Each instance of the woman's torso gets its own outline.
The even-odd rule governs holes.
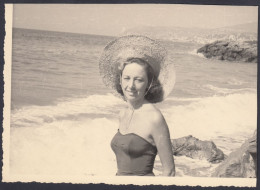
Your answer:
[[[128,114],[127,109],[122,113],[121,113],[119,129],[114,137],[111,142],[111,146],[116,155],[117,160],[118,170],[117,175],[153,175],[153,171],[152,173],[155,158],[157,153],[157,149],[153,140],[152,134],[152,130],[153,126],[149,119],[152,114],[155,110],[153,106],[148,105],[142,109],[136,110],[132,113]]]
[[[134,133],[122,134],[121,134],[119,130],[118,131],[114,137],[111,142],[111,146],[116,155],[118,171],[117,170],[117,175],[140,175],[138,176],[147,175],[154,175],[153,172],[154,161],[157,153],[157,148],[151,144],[146,140],[140,136]]]

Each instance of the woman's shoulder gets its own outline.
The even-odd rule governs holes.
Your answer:
[[[148,113],[147,117],[149,121],[148,121],[150,124],[150,129],[151,133],[154,138],[160,136],[169,136],[169,131],[168,126],[164,117],[160,110],[155,106],[152,104],[150,108],[150,112]]]
[[[153,104],[146,104],[145,109],[144,107],[144,112],[147,117],[145,118],[147,118],[151,121],[149,122],[156,123],[154,124],[160,123],[164,121],[164,118],[160,110]]]

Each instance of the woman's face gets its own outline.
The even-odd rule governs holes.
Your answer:
[[[132,101],[136,101],[141,100],[144,98],[146,91],[148,83],[148,77],[146,71],[145,66],[135,63],[130,63],[125,66],[124,69],[122,73],[121,84],[123,92],[124,95],[127,100]]]

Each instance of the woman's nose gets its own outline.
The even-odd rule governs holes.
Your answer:
[[[128,86],[130,89],[134,89],[135,87],[134,80],[129,80]]]

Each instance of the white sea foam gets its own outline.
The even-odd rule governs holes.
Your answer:
[[[195,49],[189,52],[188,53],[192,55],[198,56],[202,58],[205,58],[206,59],[204,55],[201,53],[197,53],[197,49]]]
[[[82,117],[78,119],[71,120],[66,118],[69,114],[94,113],[107,113],[123,105],[122,101],[109,94],[101,96],[96,95],[86,98],[65,100],[54,106],[31,106],[14,112],[12,118],[12,124],[15,126],[20,124],[24,127],[11,127],[10,151],[10,168],[11,174],[34,175],[78,175],[82,177],[92,175],[115,175],[116,171],[116,165],[115,156],[110,147],[110,142],[117,130],[118,126],[118,121],[116,117],[98,115],[94,118],[88,117]],[[176,138],[191,135],[202,140],[217,139],[217,146],[223,147],[227,147],[223,152],[227,153],[232,149],[240,146],[244,139],[251,135],[256,128],[256,93],[247,93],[245,94],[235,94],[197,99],[186,105],[173,106],[161,109],[164,115],[168,124],[172,138]],[[210,163],[186,158],[176,157],[176,167],[177,175],[182,176],[192,175],[197,176],[209,176],[211,172],[216,165],[211,165]],[[155,169],[155,174],[159,175],[160,171]],[[221,141],[220,137],[225,137],[226,141]],[[53,120],[44,119],[44,117],[49,117]],[[57,119],[57,117],[66,117],[63,119]],[[234,140],[239,143],[231,143]],[[22,120],[26,118],[27,122]]]
[[[84,176],[91,175],[115,175],[116,171],[116,166],[115,157],[110,147],[110,142],[116,131],[117,126],[117,122],[113,120],[109,120],[104,118],[90,120],[88,119],[80,121],[56,121],[50,124],[46,124],[37,128],[28,127],[16,128],[12,128],[11,133],[11,152],[10,157],[11,169],[10,167],[11,174],[52,175],[80,175]]]
[[[211,163],[206,160],[193,159],[185,156],[174,156],[174,161],[176,166],[176,176],[181,177],[189,176],[204,177],[209,177],[214,170],[219,164],[215,164]],[[155,167],[154,171],[155,175],[161,175],[162,172],[160,168],[160,161],[158,155],[156,158]]]
[[[257,98],[255,93],[247,93],[243,94],[232,94],[225,96],[218,96],[205,98],[201,98],[199,101],[193,102],[188,105],[183,105],[167,108],[162,110],[165,116],[169,126],[172,138],[177,138],[182,137],[188,135],[192,135],[198,138],[207,140],[216,138],[216,136],[228,136],[233,137],[234,134],[239,135],[244,138],[248,135],[252,134],[256,128],[257,114]],[[238,135],[236,138],[240,138]]]

